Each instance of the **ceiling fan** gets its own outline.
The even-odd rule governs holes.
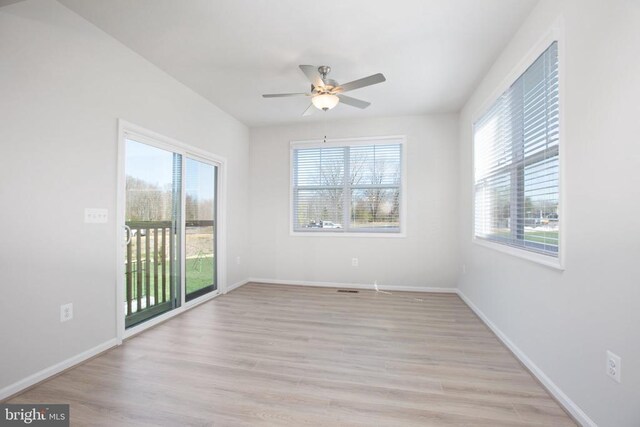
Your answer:
[[[325,111],[333,108],[340,102],[358,108],[363,109],[368,107],[370,103],[342,94],[345,92],[372,85],[386,81],[384,75],[380,73],[339,85],[335,80],[326,78],[332,68],[324,65],[318,67],[311,65],[299,65],[299,67],[311,83],[311,93],[305,93],[264,94],[263,98],[276,98],[281,97],[304,96],[311,97],[311,103],[302,116],[310,115],[313,111],[313,107]]]

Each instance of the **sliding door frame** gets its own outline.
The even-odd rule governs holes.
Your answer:
[[[116,221],[116,316],[117,345],[121,344],[123,340],[226,292],[226,242],[227,162],[225,158],[162,135],[126,121],[119,118],[118,125],[117,188]],[[185,221],[182,217],[180,228],[181,259],[180,264],[181,271],[180,286],[180,306],[128,329],[125,328],[125,311],[123,302],[125,301],[125,267],[123,262],[125,254],[125,214],[126,200],[125,153],[127,136],[141,143],[182,155],[182,176],[184,177],[187,157],[209,163],[217,167],[217,178],[215,238],[216,275],[217,289],[187,302],[185,298],[186,292],[185,263]],[[181,208],[184,214],[186,197],[185,190],[185,180],[182,179]]]
[[[183,165],[183,189],[185,192],[183,199],[184,204],[182,210],[185,217],[182,221],[184,242],[183,247],[186,255],[186,245],[187,241],[186,230],[186,174],[187,160],[190,159],[214,167],[214,178],[215,182],[214,197],[214,225],[213,230],[214,234],[213,238],[214,250],[214,283],[195,292],[200,292],[212,286],[215,288],[204,293],[187,301],[187,295],[186,256],[184,258],[184,267],[182,271],[184,277],[183,281],[185,289],[183,293],[183,304],[195,301],[199,298],[210,293],[217,293],[220,289],[218,271],[218,265],[219,261],[218,254],[219,250],[218,245],[218,228],[219,224],[217,218],[219,204],[218,197],[218,187],[220,168],[220,163],[208,158],[190,153],[187,153],[184,158]]]

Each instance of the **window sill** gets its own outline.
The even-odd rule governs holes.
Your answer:
[[[371,238],[406,238],[406,234],[403,232],[398,233],[396,232],[314,232],[294,231],[290,231],[290,236],[295,237],[330,237]]]
[[[564,271],[565,270],[564,266],[559,257],[555,258],[537,253],[489,241],[474,237],[473,238],[473,242],[478,245],[491,249],[513,256],[530,261],[537,264],[560,271]]]

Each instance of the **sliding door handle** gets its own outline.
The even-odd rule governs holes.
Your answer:
[[[127,239],[125,245],[129,245],[131,242],[132,238],[132,234],[131,229],[128,225],[124,225],[124,228],[127,234]]]

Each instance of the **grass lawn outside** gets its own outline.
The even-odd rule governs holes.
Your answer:
[[[186,293],[189,294],[202,288],[211,285],[214,281],[215,259],[213,255],[187,259],[185,267],[186,279]]]
[[[557,245],[558,241],[558,230],[547,230],[549,231],[541,230],[525,230],[525,241],[529,241],[541,243],[546,244]]]
[[[193,257],[186,259],[185,268],[185,279],[187,294],[188,294],[213,284],[215,275],[215,258],[212,254],[208,256]],[[158,296],[155,295],[155,277],[154,279],[155,267],[154,261],[152,258],[149,263],[150,275],[150,296],[154,306],[156,301],[163,301],[162,294],[162,264],[158,262]],[[137,299],[137,266],[135,262],[132,268],[132,300]],[[165,271],[166,289],[164,300],[170,300],[170,273],[169,265],[165,265]],[[146,284],[144,283],[146,272],[146,266],[143,258],[139,265],[142,270],[143,283],[141,297],[146,298]]]
[[[525,228],[525,232],[524,241],[538,243],[553,246],[557,246],[559,233],[557,229],[546,230],[542,229],[533,229]],[[511,236],[511,231],[508,229],[503,229],[487,236],[488,240],[494,240],[509,239]]]

